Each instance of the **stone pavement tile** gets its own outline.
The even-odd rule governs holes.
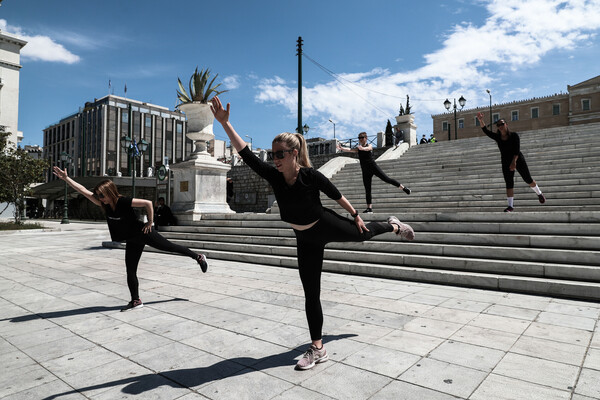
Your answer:
[[[556,362],[528,356],[512,353],[507,353],[494,370],[493,373],[526,381],[563,390],[570,390],[574,385],[579,371],[578,367]]]
[[[421,359],[419,356],[395,350],[372,345],[370,345],[365,348],[357,352],[342,360],[343,363],[349,365],[368,371],[395,378],[397,377]]]
[[[237,342],[233,345],[223,347],[218,349],[212,348],[210,352],[226,359],[234,361],[245,366],[251,366],[273,356],[283,354],[290,354],[290,350],[288,348],[250,337],[249,337],[241,341]]]
[[[132,337],[146,333],[143,329],[134,326],[127,323],[121,323],[118,325],[102,329],[95,331],[91,331],[80,335],[83,337],[99,345],[104,346],[109,343],[123,340]]]
[[[480,314],[469,322],[468,325],[497,330],[517,334],[521,334],[530,326],[531,322],[526,320],[501,316],[486,314]]]
[[[569,390],[560,390],[515,379],[494,374],[490,374],[470,398],[470,400],[519,400],[523,399],[532,400],[569,400],[571,393]]]
[[[529,336],[521,336],[510,350],[511,352],[563,363],[577,366],[581,366],[586,352],[586,347],[579,345],[568,344],[545,339],[531,337]]]
[[[417,364],[401,375],[398,379],[407,382],[460,397],[467,398],[480,384],[489,373],[436,360],[424,358]]]
[[[495,304],[486,309],[484,313],[493,315],[497,315],[506,317],[522,319],[532,321],[537,317],[540,312],[538,310],[525,308],[502,305]]]
[[[490,348],[506,351],[515,343],[519,336],[519,335],[507,332],[472,326],[465,326],[449,338],[452,340]]]
[[[396,330],[375,342],[376,345],[406,352],[417,355],[424,356],[444,342],[444,339],[398,330]]]
[[[88,333],[93,331],[97,331],[109,328],[113,328],[121,324],[121,321],[101,313],[90,314],[85,320],[64,324],[60,324],[67,329],[75,333],[80,335],[84,335]]]
[[[405,382],[399,381],[393,381],[369,399],[370,400],[448,400],[455,400],[459,398],[457,397]]]
[[[171,326],[179,323],[188,321],[189,320],[181,317],[163,312],[159,314],[151,316],[147,318],[137,320],[131,322],[131,324],[140,328],[157,334],[161,334],[166,331],[169,330]]]
[[[181,340],[180,342],[205,351],[211,354],[219,355],[219,353],[227,351],[231,348],[235,348],[238,343],[245,340],[249,337],[238,333],[218,328],[207,332]],[[231,327],[235,329],[235,325]]]
[[[450,336],[462,328],[463,324],[456,323],[421,317],[417,317],[408,322],[404,325],[403,330],[420,334],[437,337],[446,338]]]
[[[379,309],[359,308],[354,307],[354,312],[352,316],[348,316],[348,319],[360,322],[368,323],[395,329],[401,328],[413,318],[412,316],[408,316],[401,314],[378,310]]]
[[[323,338],[323,343],[327,350],[330,359],[336,361],[340,361],[361,350],[369,346],[365,343],[354,340],[354,334],[341,334],[339,335],[325,335]],[[303,352],[307,350],[309,346],[309,341],[307,340],[300,348]]]
[[[355,321],[350,321],[343,325],[338,328],[339,332],[344,332],[357,335],[352,339],[360,342],[371,343],[385,336],[390,333],[394,330],[393,328],[385,327],[368,323],[361,322]]]
[[[429,358],[479,370],[489,372],[494,368],[504,355],[504,351],[492,349],[484,347],[448,340],[432,351],[428,356]]]
[[[592,333],[586,330],[558,326],[545,323],[533,322],[523,334],[529,336],[569,343],[585,346],[589,343]]]
[[[480,314],[476,312],[469,311],[457,309],[448,308],[440,306],[436,306],[422,314],[422,316],[439,320],[462,324],[464,325],[475,318]]]
[[[299,386],[295,386],[290,389],[278,395],[270,400],[296,400],[300,399],[305,400],[320,400],[333,399],[328,396],[322,394]]]
[[[0,365],[0,375],[3,375],[12,371],[16,370],[20,368],[31,366],[37,364],[35,360],[28,356],[24,353],[16,349],[10,352],[6,351],[0,351],[2,361]]]
[[[418,293],[412,294],[405,297],[401,300],[412,302],[429,305],[433,305],[435,306],[439,305],[448,300],[448,297],[437,296],[433,295],[421,294],[420,292]]]
[[[545,308],[553,299],[549,297],[534,296],[516,293],[505,293],[500,297],[499,297],[495,303],[503,305],[510,306],[518,307],[541,311],[545,309]]]
[[[591,397],[596,399],[600,398],[600,371],[584,368],[581,372],[579,379],[575,388],[575,393],[585,396]]]
[[[594,398],[581,395],[577,394],[573,394],[573,397],[572,395],[571,400],[597,400],[597,398]]]
[[[95,398],[101,393],[116,387],[122,388],[135,383],[151,375],[155,375],[151,371],[131,361],[124,359],[119,360],[98,366],[95,368],[83,371],[64,377],[63,380],[70,386],[81,392],[86,396],[91,398]]]
[[[176,400],[206,400],[206,397],[200,394],[193,392],[188,394],[187,394],[182,397],[181,397]]]
[[[432,305],[427,305],[415,302],[406,301],[402,299],[393,302],[389,302],[381,308],[386,311],[393,312],[410,316],[422,315],[422,314],[435,307]]]
[[[101,293],[97,292],[93,292],[85,291],[87,292],[75,295],[66,296],[62,296],[63,299],[68,301],[80,307],[98,307],[117,306],[117,299],[111,296]]]
[[[455,298],[462,293],[465,293],[466,291],[464,288],[448,286],[434,285],[430,285],[421,291],[420,290],[419,294],[430,295],[444,297],[449,298],[447,299]]]
[[[49,371],[36,364],[37,365],[29,365],[16,369],[3,371],[3,373],[0,377],[0,398],[4,398],[6,396],[47,383],[56,379]]]
[[[175,400],[186,394],[190,393],[190,389],[177,385],[160,375],[154,374],[149,374],[138,377],[134,382],[113,386],[106,390],[94,396],[94,399],[101,400],[127,399],[138,399]]]
[[[125,312],[121,312],[120,308],[126,305],[130,301],[127,300],[114,310],[106,314],[110,316],[123,322],[130,323],[143,319],[162,314],[162,312],[151,307],[144,307],[137,309],[129,310]],[[140,300],[144,301],[143,296],[140,296],[143,298]]]
[[[596,330],[593,335],[592,339],[590,343],[590,346],[596,348],[600,348],[600,330],[596,329]]]
[[[581,317],[596,319],[600,316],[600,309],[598,306],[587,304],[586,305],[580,304],[567,304],[560,302],[561,303],[552,301],[544,310],[544,311],[548,312],[564,314]]]
[[[105,343],[104,347],[119,354],[124,357],[132,357],[133,355],[141,353],[151,349],[167,345],[173,343],[173,341],[162,336],[149,332],[145,332],[140,334]]]
[[[156,333],[169,338],[176,341],[181,341],[185,339],[211,331],[216,328],[195,321],[187,320],[183,320],[185,321],[175,324],[171,325],[167,327],[163,327],[155,331]]]
[[[127,357],[131,360],[155,372],[170,370],[177,368],[182,364],[184,360],[196,358],[200,357],[206,353],[203,351],[181,343],[173,342],[163,346],[150,348],[146,351]]]
[[[389,288],[379,289],[374,291],[370,293],[370,296],[379,297],[389,299],[397,300],[415,292],[415,290],[399,287],[397,288]]]
[[[73,392],[71,387],[70,387],[60,380],[52,380],[34,387],[28,388],[3,398],[6,400],[27,400],[53,398],[54,395],[66,393],[57,398],[61,400],[83,400],[87,398],[79,393]]]
[[[461,310],[474,312],[479,313],[491,306],[491,303],[482,302],[469,300],[462,298],[452,298],[447,300],[440,304],[440,306],[445,308]]]
[[[323,394],[339,400],[366,399],[373,395],[389,384],[392,380],[389,378],[360,369],[339,363],[336,363],[320,373],[301,383],[301,386]]]
[[[575,316],[563,314],[548,312],[541,312],[536,321],[538,322],[561,326],[587,330],[589,331],[593,331],[597,320],[591,318]]]
[[[302,296],[291,295],[286,293],[281,293],[274,291],[261,289],[257,289],[252,291],[241,294],[239,297],[246,300],[266,303],[280,306],[288,308],[303,309],[304,305],[304,297]]]
[[[71,334],[70,336],[57,340],[37,345],[38,346],[29,347],[23,350],[27,354],[38,362],[42,362],[91,348],[95,346],[95,344],[78,336]]]
[[[10,336],[10,343],[20,349],[24,349],[45,344],[52,341],[62,339],[73,336],[73,333],[62,327],[54,325],[45,329],[36,331],[33,332]]]
[[[587,352],[583,366],[584,368],[593,369],[599,371],[600,371],[600,349],[596,348],[592,348],[590,347]]]
[[[297,362],[302,356],[304,351],[308,346],[303,346],[292,349],[285,353],[277,354],[266,357],[256,364],[252,366],[252,369],[263,372],[267,374],[292,383],[296,384],[312,379],[313,376],[319,375],[337,363],[330,359],[329,361],[317,364],[314,368],[307,370],[296,370],[295,366]]]
[[[235,374],[216,381],[199,389],[198,392],[213,400],[241,400],[270,399],[292,388],[293,384],[266,374],[262,372],[249,369],[245,369]]]
[[[50,360],[39,363],[47,369],[60,378],[64,378],[77,373],[95,368],[99,366],[120,360],[122,357],[114,353],[99,346],[72,353]]]
[[[297,326],[288,324],[278,324],[277,326],[270,330],[257,333],[254,336],[258,339],[285,347],[296,347],[305,343],[309,337],[309,332],[307,328]]]

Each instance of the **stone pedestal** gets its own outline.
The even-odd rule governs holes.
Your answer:
[[[400,115],[395,117],[397,124],[393,127],[404,131],[403,139],[405,143],[409,143],[409,146],[413,146],[417,144],[417,132],[416,134],[417,127],[414,123],[414,115],[410,114]]]
[[[216,213],[233,213],[226,201],[226,175],[232,166],[220,162],[209,155],[200,155],[196,154],[194,159],[171,165],[174,174],[173,187],[174,198],[171,207],[172,211],[181,223],[201,220],[203,214]]]

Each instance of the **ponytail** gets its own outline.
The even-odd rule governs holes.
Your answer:
[[[312,166],[308,155],[308,151],[306,141],[303,135],[299,133],[289,133],[285,132],[278,135],[274,138],[272,143],[283,143],[290,149],[295,149],[298,151],[297,160],[298,164],[302,167],[306,167],[311,168]]]

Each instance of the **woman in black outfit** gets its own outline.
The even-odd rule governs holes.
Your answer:
[[[358,134],[359,144],[354,148],[346,148],[338,144],[338,149],[344,152],[351,152],[358,153],[362,174],[366,197],[367,208],[363,213],[372,213],[372,204],[371,186],[373,174],[385,182],[400,188],[407,194],[411,194],[411,190],[395,180],[387,176],[376,163],[373,157],[373,147],[368,143],[366,131]]]
[[[538,196],[539,202],[543,204],[547,200],[531,176],[527,164],[523,155],[520,150],[520,140],[519,135],[515,132],[509,131],[506,121],[503,119],[497,120],[496,125],[499,130],[495,133],[489,130],[486,126],[483,113],[478,112],[477,117],[484,133],[496,142],[500,151],[501,155],[502,170],[505,182],[506,188],[508,206],[503,212],[510,212],[514,211],[514,173],[516,169],[523,179],[532,189]]]
[[[173,252],[188,256],[197,261],[204,273],[208,267],[205,255],[196,253],[185,247],[170,242],[153,229],[153,209],[152,202],[143,199],[124,197],[118,193],[116,185],[110,180],[104,180],[97,184],[91,192],[89,190],[69,177],[66,170],[61,170],[58,166],[53,166],[53,173],[95,204],[101,207],[105,214],[112,240],[119,242],[126,241],[125,257],[127,276],[127,282],[131,296],[131,301],[120,311],[126,311],[143,307],[143,304],[139,296],[139,285],[137,277],[137,268],[144,248],[146,244],[163,251]],[[148,222],[144,223],[138,220],[132,207],[145,208],[148,218]]]
[[[301,134],[283,133],[274,138],[270,155],[275,166],[262,161],[251,152],[242,138],[238,135],[229,121],[230,103],[225,110],[217,96],[212,99],[212,110],[216,120],[221,123],[232,144],[247,165],[260,176],[267,180],[272,187],[280,209],[281,219],[291,225],[297,238],[297,252],[299,272],[305,295],[305,306],[312,343],[295,367],[302,370],[312,368],[316,363],[325,362],[329,358],[322,344],[322,333],[323,315],[320,300],[320,280],[325,244],[332,242],[361,242],[386,232],[393,232],[408,240],[413,240],[414,234],[412,228],[391,215],[386,222],[371,222],[365,225],[359,214],[348,201],[324,175],[311,167],[305,140]],[[321,191],[331,198],[352,215],[353,220],[345,218],[322,206],[319,195]]]

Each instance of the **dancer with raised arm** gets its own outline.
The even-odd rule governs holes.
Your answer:
[[[351,152],[358,153],[362,174],[366,197],[367,208],[363,213],[372,213],[372,202],[371,187],[373,174],[385,182],[401,189],[407,194],[411,194],[411,190],[394,179],[387,176],[376,163],[373,156],[373,147],[368,143],[366,131],[358,134],[359,144],[354,148],[343,147],[338,143],[337,148],[344,152]]]
[[[386,232],[393,232],[407,240],[413,240],[414,233],[411,227],[401,222],[395,216],[390,216],[386,222],[372,222],[365,224],[356,210],[325,176],[311,166],[304,137],[297,133],[281,133],[273,139],[272,150],[269,154],[275,166],[261,160],[252,153],[230,123],[230,103],[225,110],[218,97],[213,97],[211,108],[216,120],[221,123],[232,144],[247,165],[271,185],[280,209],[281,219],[290,224],[294,231],[297,241],[297,255],[299,272],[305,295],[305,309],[312,343],[301,359],[297,362],[296,369],[307,370],[329,358],[322,342],[322,332],[323,316],[320,299],[320,282],[325,244],[332,242],[361,242]],[[319,195],[320,191],[333,199],[352,216],[353,220],[341,216],[333,211],[322,206]]]
[[[500,119],[496,123],[498,131],[495,133],[488,129],[484,121],[484,114],[478,111],[477,118],[484,133],[496,142],[501,154],[501,158],[502,170],[505,182],[508,206],[503,212],[514,212],[514,176],[515,170],[518,171],[522,178],[532,189],[538,196],[539,202],[543,204],[546,200],[545,197],[535,181],[531,176],[524,156],[520,150],[520,139],[518,134],[509,130],[508,125],[504,119]]]
[[[188,248],[170,242],[153,229],[153,205],[149,200],[125,197],[120,195],[115,184],[109,179],[104,180],[97,184],[91,191],[69,177],[66,169],[62,170],[55,165],[52,172],[93,203],[102,208],[105,214],[112,240],[120,242],[126,241],[125,259],[127,276],[127,282],[131,297],[131,301],[120,311],[126,311],[143,307],[139,294],[139,284],[137,276],[138,264],[146,244],[160,250],[177,253],[187,256],[195,260],[200,266],[203,272],[207,271],[208,265],[204,254],[197,254]],[[145,208],[149,221],[145,224],[138,219],[134,211],[134,207]]]

